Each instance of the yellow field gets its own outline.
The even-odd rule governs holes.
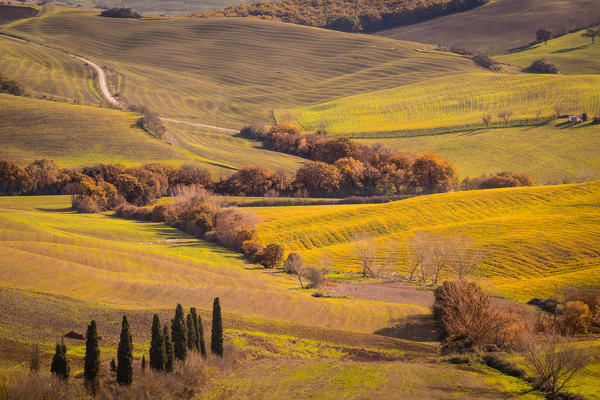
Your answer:
[[[208,310],[213,297],[220,296],[224,309],[231,313],[244,316],[286,321],[315,326],[341,328],[351,331],[368,332],[387,326],[391,320],[414,314],[429,313],[424,307],[347,299],[315,299],[306,291],[293,290],[297,285],[296,281],[247,266],[241,256],[212,244],[195,239],[163,224],[128,221],[104,215],[87,215],[70,212],[69,196],[0,198],[0,256],[3,260],[0,269],[0,286],[37,291],[128,309],[170,308],[178,302]]]
[[[397,137],[393,138],[359,139],[357,141],[364,144],[378,144],[398,150],[418,154],[433,152],[454,165],[461,177],[476,177],[506,171],[531,174],[537,184],[551,184],[581,182],[600,179],[600,128],[588,124],[572,125],[561,122],[538,126],[480,129],[465,132],[431,135]]]
[[[123,75],[121,97],[130,104],[143,104],[167,116],[180,119],[238,127],[245,123],[260,121],[273,123],[271,110],[277,108],[293,108],[317,103],[370,90],[379,90],[424,79],[482,70],[469,59],[453,54],[436,51],[430,46],[363,35],[356,35],[257,19],[236,18],[222,19],[178,18],[155,21],[132,20],[97,17],[96,12],[58,8],[39,17],[18,21],[3,27],[5,31],[82,55]]]
[[[397,87],[343,98],[295,110],[276,111],[275,115],[279,122],[292,122],[309,131],[323,128],[334,134],[351,134],[356,137],[382,137],[414,135],[414,131],[435,129],[456,131],[477,125],[483,126],[482,117],[488,113],[492,114],[494,124],[505,122],[496,116],[500,111],[513,111],[512,120],[535,119],[537,115],[547,118],[553,115],[555,105],[561,106],[561,113],[588,112],[591,116],[600,113],[600,94],[596,89],[600,84],[600,76],[592,75],[566,76],[519,74],[472,73],[453,77],[438,78]]]
[[[94,105],[105,105],[105,101],[96,90],[93,81],[91,71],[81,62],[70,57],[62,52],[36,46],[0,36],[0,71],[10,78],[19,82],[23,85],[26,93],[35,97],[43,97],[64,102]]]
[[[543,58],[548,60],[558,67],[559,71],[564,74],[600,74],[600,43],[592,44],[590,39],[585,37],[580,37],[584,30],[577,32],[565,35],[551,40],[546,44],[537,44],[527,48],[514,51],[507,54],[494,57],[498,62],[516,65],[523,67],[527,67],[535,60]]]
[[[426,230],[443,234],[461,233],[471,237],[486,251],[479,275],[490,283],[495,292],[520,300],[528,300],[535,296],[552,295],[556,288],[571,286],[598,286],[600,282],[600,213],[597,206],[600,199],[600,182],[584,184],[450,193],[415,198],[387,204],[281,207],[263,208],[256,210],[262,221],[259,227],[259,238],[264,243],[283,243],[289,250],[301,252],[310,264],[315,263],[321,253],[328,253],[333,257],[335,270],[360,271],[359,263],[352,254],[351,238],[354,233],[366,231],[378,235],[380,242],[392,238],[397,259],[395,266],[400,272],[406,269],[406,242],[415,232]]]
[[[174,164],[197,163],[211,170],[216,177],[251,163],[264,165],[274,170],[280,170],[290,173],[305,161],[297,157],[260,148],[259,143],[235,137],[231,134],[206,129],[190,128],[181,124],[166,123],[168,136],[162,140],[152,137],[134,125],[139,116],[132,113],[103,108],[78,105],[0,94],[0,118],[0,157],[26,163],[45,157],[53,159],[61,166],[78,166],[95,162],[110,163],[139,164],[150,161],[161,161]]]

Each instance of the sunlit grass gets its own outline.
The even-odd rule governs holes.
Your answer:
[[[262,221],[259,227],[259,237],[263,243],[282,243],[291,251],[301,252],[309,264],[317,264],[321,254],[330,254],[334,260],[334,270],[359,272],[359,262],[352,253],[351,239],[354,233],[364,231],[377,235],[382,243],[389,239],[393,240],[396,259],[393,268],[401,272],[406,269],[406,243],[415,232],[427,230],[446,235],[460,233],[472,237],[486,252],[478,275],[488,281],[494,291],[516,299],[527,300],[535,296],[553,294],[557,287],[576,286],[597,286],[600,282],[599,265],[600,234],[599,223],[600,182],[588,184],[506,189],[450,193],[415,198],[392,203],[375,205],[308,206],[259,208],[257,212]]]

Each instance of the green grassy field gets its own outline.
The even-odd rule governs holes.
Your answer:
[[[590,39],[585,37],[580,37],[585,30],[565,35],[551,40],[546,44],[538,44],[525,48],[494,57],[498,62],[516,65],[523,67],[527,67],[535,60],[543,58],[548,60],[558,67],[559,71],[564,74],[600,74],[600,43],[592,44]]]
[[[64,102],[94,105],[105,105],[105,101],[97,91],[89,68],[79,61],[72,58],[62,52],[53,50],[0,36],[0,71],[11,79],[15,80],[23,86],[27,94],[37,97],[53,99]]]
[[[594,89],[600,85],[600,75],[580,75],[574,76],[519,74],[474,73],[448,78],[439,78],[379,91],[371,92],[334,100],[300,109],[275,112],[278,121],[293,122],[309,132],[321,127],[334,134],[349,134],[355,137],[382,137],[416,135],[415,131],[424,130],[424,135],[429,130],[459,130],[472,125],[483,126],[482,117],[490,112],[495,123],[504,122],[496,116],[500,111],[513,111],[512,120],[535,119],[538,113],[543,117],[550,117],[554,112],[554,105],[560,105],[565,113],[587,111],[591,115],[600,114],[600,94]]]
[[[61,166],[78,166],[95,162],[110,163],[139,164],[150,161],[161,161],[173,164],[197,163],[209,169],[216,176],[225,175],[242,166],[252,163],[264,165],[272,169],[291,173],[304,161],[300,158],[260,148],[258,143],[235,137],[231,134],[167,123],[168,137],[163,140],[154,138],[135,126],[138,115],[122,111],[0,94],[0,109],[10,111],[0,114],[0,158],[10,159],[24,164],[43,157],[54,159]]]
[[[556,33],[562,33],[600,20],[600,11],[595,0],[495,0],[484,6],[465,12],[437,18],[422,23],[381,31],[378,35],[397,39],[445,45],[478,53],[497,54],[503,53],[510,49],[526,45],[536,39],[536,31],[542,28],[549,29]]]
[[[334,270],[359,272],[361,266],[352,253],[351,237],[356,232],[369,232],[377,236],[380,242],[392,240],[395,257],[394,267],[400,271],[406,269],[406,243],[415,232],[427,230],[445,235],[460,233],[471,237],[486,252],[478,273],[494,292],[516,299],[528,301],[531,297],[552,295],[557,288],[570,286],[597,287],[600,283],[600,271],[598,260],[600,245],[598,202],[600,198],[600,183],[505,189],[451,193],[421,197],[380,205],[353,205],[278,207],[256,209],[262,221],[259,227],[259,237],[263,243],[282,243],[291,251],[299,251],[311,265],[315,263],[321,253],[328,253],[334,259]]]
[[[454,54],[432,51],[432,46],[398,41],[365,35],[357,35],[255,19],[234,18],[226,19],[180,18],[155,21],[130,20],[98,17],[94,12],[59,8],[40,17],[15,22],[4,27],[5,31],[85,56],[122,74],[121,97],[129,103],[145,105],[173,118],[211,123],[216,120],[221,125],[238,127],[243,124],[258,121],[273,123],[271,109],[294,108],[371,90],[383,89],[426,79],[482,70],[470,60]]]
[[[381,363],[374,364],[324,361],[268,360],[256,370],[241,370],[217,381],[208,393],[200,397],[204,400],[225,398],[246,399],[313,399],[334,400],[342,398],[355,400],[370,399],[435,399],[543,399],[538,393],[532,391],[523,381],[505,376],[490,369],[480,368],[461,369],[454,366],[417,363]]]
[[[390,320],[410,315],[428,313],[425,307],[348,299],[318,299],[311,297],[309,291],[294,290],[298,283],[289,278],[247,265],[241,256],[215,245],[193,238],[163,224],[134,222],[103,215],[78,214],[69,210],[70,204],[68,196],[0,198],[0,252],[3,259],[0,285],[20,289],[37,291],[127,309],[169,308],[178,302],[206,309],[210,306],[213,297],[220,296],[225,309],[232,313],[244,316],[294,322],[307,325],[337,328],[360,332],[372,332],[387,325]]]
[[[390,138],[366,139],[358,139],[359,144],[378,144],[398,150],[419,154],[432,151],[454,164],[461,177],[474,177],[506,171],[532,174],[537,184],[554,184],[566,182],[580,182],[600,179],[600,164],[597,155],[600,150],[600,130],[597,126],[583,125],[572,125],[554,122],[549,125],[492,129],[480,129],[457,133]]]

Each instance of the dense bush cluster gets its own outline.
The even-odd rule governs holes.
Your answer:
[[[104,17],[121,18],[141,18],[140,14],[130,8],[114,7],[107,10],[101,12],[100,16]]]
[[[0,72],[0,93],[5,93],[15,95],[21,95],[23,91],[22,87],[17,81],[11,80]]]
[[[263,142],[266,147],[279,151],[300,156],[315,161],[299,169],[288,191],[303,191],[312,196],[359,196],[392,195],[404,193],[431,193],[448,191],[456,186],[456,173],[454,167],[448,163],[440,160],[433,154],[425,154],[418,157],[375,146],[361,146],[347,137],[333,138],[326,137],[322,132],[305,134],[290,125],[278,125],[270,128],[256,126],[243,128],[240,132],[241,136]]]
[[[544,59],[540,59],[534,61],[531,65],[523,70],[523,72],[531,73],[544,74],[558,74],[559,72],[558,68],[553,64],[549,61]]]
[[[532,186],[535,184],[533,178],[527,174],[516,174],[507,172],[503,172],[496,175],[484,176],[477,178],[465,178],[461,183],[461,190],[467,190],[488,189],[495,188],[517,187],[526,186]]]
[[[158,114],[143,106],[132,105],[128,107],[129,110],[143,115],[136,123],[138,127],[144,130],[149,133],[149,134],[158,138],[162,138],[166,131],[166,129],[158,115]]]
[[[484,55],[477,55],[473,57],[473,61],[480,66],[484,68],[488,69],[492,71],[499,71],[501,68],[498,62],[497,62],[488,56]]]
[[[600,333],[600,293],[596,290],[587,290],[575,288],[571,288],[561,301],[554,299],[543,299],[535,298],[529,301],[528,304],[535,305],[545,312],[538,314],[535,324],[536,329],[540,332],[567,335],[577,335],[591,333]]]
[[[205,17],[245,17],[252,16],[304,25],[313,26],[348,32],[371,32],[393,27],[410,24],[444,15],[468,10],[485,4],[489,0],[283,0],[277,1],[256,2],[248,5],[240,5],[203,13],[198,15]]]
[[[523,324],[521,319],[514,314],[491,303],[490,298],[477,283],[464,280],[446,281],[434,291],[435,300],[433,308],[433,312],[437,327],[444,342],[446,351],[462,351],[489,345],[501,347],[509,347],[515,345],[522,335]]]

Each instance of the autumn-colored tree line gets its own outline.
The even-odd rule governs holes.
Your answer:
[[[250,16],[276,20],[303,25],[313,26],[348,32],[372,32],[398,26],[410,24],[444,15],[468,10],[485,4],[489,0],[282,0],[274,1],[255,2],[251,4],[234,6],[219,10],[210,11],[198,14],[202,17],[246,17]]]

